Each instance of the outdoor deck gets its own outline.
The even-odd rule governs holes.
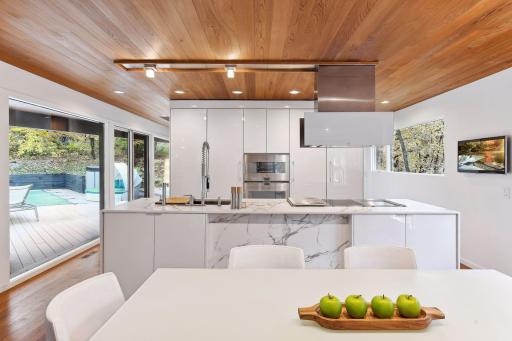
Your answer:
[[[35,267],[59,256],[97,238],[99,234],[99,206],[97,202],[89,202],[78,196],[76,192],[65,190],[58,190],[60,195],[67,197],[75,204],[38,207],[40,221],[36,220],[34,211],[23,211],[10,213],[10,255],[11,277],[14,277]]]

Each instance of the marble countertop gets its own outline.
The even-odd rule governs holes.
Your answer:
[[[344,215],[359,214],[393,214],[459,214],[456,211],[436,206],[407,199],[389,199],[395,202],[405,205],[405,207],[364,207],[356,206],[334,207],[329,206],[323,207],[292,207],[285,199],[245,199],[246,208],[236,209],[231,209],[229,205],[221,206],[212,205],[204,206],[196,206],[168,205],[164,207],[156,204],[157,198],[145,198],[136,200],[108,209],[103,210],[103,212],[114,213],[146,213],[151,214],[174,213],[231,214],[340,214]]]

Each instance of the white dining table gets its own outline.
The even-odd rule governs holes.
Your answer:
[[[136,340],[154,341],[159,340],[294,340],[376,340],[380,341],[443,340],[512,340],[512,278],[493,270],[456,270],[434,271],[408,270],[223,270],[198,269],[158,269],[97,332],[91,340],[95,341]],[[433,321],[427,329],[414,331],[335,331],[322,328],[312,321],[303,321],[298,318],[297,308],[314,305],[326,293],[331,293],[343,300],[348,294],[361,294],[369,301],[373,296],[384,294],[394,299],[401,293],[413,294],[420,300],[422,305],[437,307],[445,313],[446,319]]]

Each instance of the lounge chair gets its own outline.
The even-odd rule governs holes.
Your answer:
[[[38,213],[37,206],[26,203],[26,200],[28,196],[29,192],[33,185],[26,185],[22,186],[9,186],[9,211],[12,212],[28,210],[34,210],[37,221],[39,221],[39,217]]]

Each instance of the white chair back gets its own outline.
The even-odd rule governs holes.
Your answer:
[[[46,311],[46,316],[52,327],[56,341],[81,341],[89,340],[92,335],[114,314],[125,301],[125,299],[117,279],[113,273],[106,273],[88,279],[73,286],[56,295],[49,304]]]
[[[417,267],[415,254],[413,250],[405,247],[387,246],[358,246],[354,247],[349,247],[344,250],[344,269],[416,269]]]
[[[22,186],[9,186],[9,204],[12,205],[19,205],[23,204],[27,196],[30,189],[31,189],[32,185],[26,185]]]
[[[250,245],[246,246],[232,248],[230,252],[228,269],[253,269],[276,268],[304,269],[305,265],[304,258],[304,254],[302,249],[294,247],[279,245]]]

